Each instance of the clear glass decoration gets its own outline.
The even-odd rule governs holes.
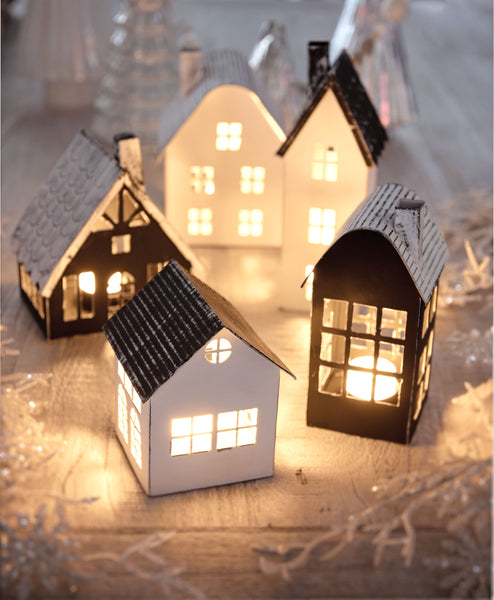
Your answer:
[[[289,132],[306,101],[306,86],[298,85],[295,80],[294,67],[288,44],[286,40],[286,31],[284,25],[271,20],[262,23],[257,41],[249,57],[249,64],[252,69],[257,72],[271,96],[279,105],[282,111],[285,129]]]
[[[60,108],[79,108],[92,105],[102,73],[102,56],[111,27],[111,5],[109,0],[78,0],[72,3],[65,0],[32,0],[27,6],[21,28],[17,64],[20,72],[33,78],[43,80],[46,85],[46,101],[49,106]]]
[[[131,132],[140,137],[143,149],[151,150],[155,149],[155,141],[158,117],[168,102],[175,96],[179,87],[178,64],[178,50],[172,0],[120,0],[118,9],[113,19],[114,27],[107,52],[105,70],[95,102],[95,114],[92,125],[92,130],[103,142],[110,142],[115,134],[124,131]]]
[[[405,124],[412,120],[416,111],[413,93],[407,71],[406,58],[401,33],[400,24],[408,14],[409,0],[346,0],[331,41],[330,52],[331,63],[335,62],[342,50],[346,50],[351,57],[362,81],[377,110],[382,124],[386,127]]]

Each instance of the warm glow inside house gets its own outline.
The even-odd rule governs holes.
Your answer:
[[[311,99],[278,152],[282,158],[284,171],[284,189],[283,240],[280,279],[280,304],[283,308],[310,311],[311,281],[302,290],[299,283],[312,269],[323,250],[331,244],[337,232],[361,201],[375,188],[377,180],[377,163],[387,139],[386,133],[348,55],[344,51],[333,66],[329,67],[327,42],[309,43],[309,75]]]
[[[103,327],[115,355],[115,393],[114,420],[118,438],[138,479],[148,495],[157,495],[266,477],[273,474],[280,369],[290,373],[287,368],[262,341],[236,309],[225,299],[197,278],[187,273],[174,261],[170,262]]]
[[[166,109],[160,120],[158,135],[158,148],[164,161],[165,214],[184,239],[191,245],[266,246],[280,246],[282,234],[282,162],[276,153],[285,136],[281,127],[280,110],[268,95],[243,56],[233,50],[215,50],[202,56],[200,51],[182,51],[181,58],[182,95]]]
[[[174,258],[186,268],[198,268],[198,263],[190,249],[182,242],[145,191],[139,140],[128,133],[116,137],[116,157],[111,156],[81,130],[73,139],[30,204],[13,234],[13,244],[17,255],[21,293],[47,338],[100,331],[103,324],[161,269],[165,261]]]
[[[369,437],[404,443],[410,442],[429,391],[439,278],[447,258],[446,245],[427,208],[414,192],[398,184],[387,184],[380,187],[364,201],[347,222],[333,243],[316,264],[313,273],[313,286],[307,424]]]

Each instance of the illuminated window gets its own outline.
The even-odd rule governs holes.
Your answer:
[[[264,167],[256,166],[257,167],[245,166],[241,166],[241,177],[240,186],[242,194],[254,194],[259,195],[264,193],[266,171]]]
[[[21,287],[25,293],[29,298],[32,304],[42,318],[45,318],[44,305],[44,300],[39,291],[38,286],[31,281],[30,275],[26,272],[23,264],[20,264],[20,279]]]
[[[242,237],[258,237],[262,235],[263,231],[263,211],[259,209],[255,209],[249,210],[245,209],[239,211],[238,235]]]
[[[111,241],[111,253],[115,255],[118,254],[129,253],[131,250],[131,234],[123,234],[125,235],[112,236]]]
[[[309,213],[308,242],[312,244],[320,244],[329,245],[334,240],[335,234],[335,224],[336,214],[333,209],[310,208]]]
[[[95,300],[96,282],[94,273],[89,271],[78,274],[65,275],[62,280],[63,300],[62,308],[63,310],[63,319],[65,322],[72,321],[79,319],[86,319],[93,318],[95,314]]]
[[[161,261],[159,262],[151,263],[147,263],[146,266],[146,281],[149,281],[157,274],[162,270],[166,263]]]
[[[326,148],[321,144],[315,144],[313,148],[312,167],[312,179],[331,182],[337,181],[338,175],[338,154],[332,146]]]
[[[437,285],[433,293],[432,297],[430,301],[426,306],[424,312],[422,326],[422,337],[425,338],[431,324],[434,318],[437,306]]]
[[[188,210],[188,234],[194,236],[207,236],[211,235],[213,230],[212,217],[212,210],[208,208],[192,208]]]
[[[210,451],[212,447],[213,414],[173,419],[171,420],[171,456],[177,456]]]
[[[243,410],[226,412],[218,414],[217,427],[217,449],[220,450],[239,446],[252,445],[256,443],[257,430],[258,408],[252,408]]]
[[[130,426],[131,430],[130,441],[130,447],[131,453],[140,469],[142,466],[141,443],[141,428],[138,414],[136,410],[132,407],[130,415]]]
[[[190,186],[197,194],[203,193],[207,195],[213,195],[215,191],[214,175],[215,175],[214,167],[210,166],[192,166],[190,169]]]
[[[226,338],[220,338],[211,340],[207,345],[205,349],[205,356],[206,360],[212,364],[219,364],[224,362],[230,358],[231,354],[231,344]]]
[[[406,312],[346,301],[328,298],[323,298],[322,326],[319,356],[318,390],[322,393],[395,406],[399,405],[404,364]]]
[[[305,269],[305,277],[307,278],[304,285],[305,289],[305,299],[310,302],[312,300],[313,286],[314,272],[313,274],[314,265],[307,265]]]
[[[242,124],[237,122],[218,122],[216,129],[216,149],[222,151],[236,151],[240,149],[242,132]]]
[[[107,318],[109,319],[114,314],[134,296],[135,292],[135,280],[131,273],[124,271],[122,272],[116,272],[111,275],[107,283]]]
[[[421,409],[429,388],[430,378],[430,369],[433,347],[434,333],[434,329],[427,329],[428,334],[422,341],[422,347],[418,364],[417,383],[417,392],[415,408],[413,418],[416,419],[420,416]]]
[[[141,413],[142,407],[142,402],[138,394],[133,386],[131,381],[128,375],[119,361],[117,361],[117,370],[120,381],[122,385],[118,388],[123,387],[128,396],[139,413]]]
[[[128,443],[128,420],[127,401],[123,387],[120,383],[118,386],[118,426],[120,430],[125,441]]]

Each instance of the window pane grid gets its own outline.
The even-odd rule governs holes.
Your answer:
[[[242,137],[242,124],[237,122],[218,122],[216,129],[216,149],[220,151],[236,151],[240,149]]]
[[[214,167],[210,166],[192,166],[189,171],[190,177],[190,185],[194,192],[199,194],[203,193],[207,195],[213,195],[215,191],[214,174]]]
[[[192,208],[188,210],[188,234],[194,236],[210,236],[213,230],[212,211],[210,208]]]
[[[334,209],[309,208],[308,242],[312,244],[320,244],[329,245],[334,239],[335,235],[336,213]]]
[[[326,148],[321,144],[315,144],[313,147],[312,163],[311,170],[311,176],[313,180],[333,182],[338,180],[338,154],[334,147],[330,146]]]
[[[248,209],[239,210],[238,219],[239,219],[238,226],[238,235],[242,237],[260,237],[263,232],[263,211],[259,209],[248,210]]]

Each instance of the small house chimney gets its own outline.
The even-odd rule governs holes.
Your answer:
[[[140,142],[138,137],[131,133],[121,133],[114,136],[114,152],[121,168],[125,170],[136,184],[144,188],[144,183],[141,148]]]
[[[326,75],[330,68],[329,55],[329,41],[311,41],[308,45],[308,92],[309,98],[312,98],[323,79]]]
[[[422,209],[425,203],[419,199],[410,199],[402,198],[397,202],[393,219],[393,226],[395,230],[401,237],[411,252],[417,260],[420,260],[422,253]]]
[[[202,56],[202,52],[197,44],[193,43],[193,41],[189,41],[181,48],[179,61],[180,83],[180,89],[181,97],[184,98],[192,91],[203,78]]]

